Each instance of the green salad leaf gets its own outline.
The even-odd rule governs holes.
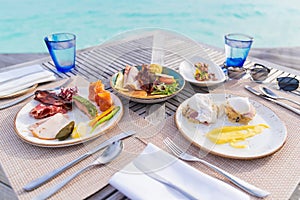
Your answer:
[[[178,89],[179,83],[178,85],[177,80],[175,83],[171,84],[167,84],[163,83],[156,85],[152,86],[154,87],[154,91],[150,94],[155,95],[170,95],[176,92]]]

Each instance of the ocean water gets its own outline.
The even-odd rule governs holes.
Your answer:
[[[224,44],[223,34],[234,32],[241,32],[254,37],[253,47],[283,47],[300,46],[300,2],[296,0],[224,0],[186,0],[182,1],[170,0],[120,0],[116,1],[108,0],[104,1],[94,0],[28,0],[24,1],[10,0],[0,0],[0,53],[16,53],[47,52],[43,39],[46,35],[56,32],[71,32],[77,35],[77,49],[80,49],[100,44],[114,36],[126,31],[139,28],[154,27],[172,30],[185,35],[195,40],[223,48]]]

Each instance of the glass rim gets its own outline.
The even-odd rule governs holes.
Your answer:
[[[68,42],[76,39],[76,35],[72,33],[64,32],[60,32],[58,33],[53,33],[46,36],[45,36],[44,40],[48,42],[56,43],[61,42]],[[49,37],[53,37],[55,35],[68,35],[73,37],[69,39],[65,39],[58,41],[49,40]]]
[[[230,34],[226,34],[225,37],[226,40],[236,41],[247,42],[253,42],[253,37],[250,36],[242,33],[228,33]],[[244,37],[240,39],[232,38],[231,37],[233,36],[240,36]]]

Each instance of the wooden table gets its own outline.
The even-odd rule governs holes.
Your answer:
[[[58,73],[53,63],[49,57],[21,64],[13,67],[23,66],[33,64],[38,64],[55,73],[58,78],[63,78],[80,75],[89,81],[94,81],[98,79],[104,80],[107,89],[111,91],[108,81],[111,76],[118,71],[123,68],[125,64],[134,65],[153,62],[162,64],[165,66],[178,70],[178,66],[184,59],[188,59],[196,55],[199,55],[210,59],[221,66],[225,59],[223,50],[219,49],[192,41],[180,35],[171,32],[156,30],[148,30],[135,33],[129,33],[124,37],[116,37],[99,46],[90,48],[77,52],[76,63],[76,68],[68,73]],[[245,63],[246,68],[252,66],[255,61],[266,65],[272,68],[271,72],[266,82],[271,82],[280,76],[289,76],[299,78],[299,71],[278,66],[268,62],[252,58],[249,58]],[[87,199],[125,199],[127,198],[111,186],[108,185]],[[181,102],[190,96],[190,91],[184,89],[176,99],[170,99],[165,102],[166,114],[172,116]],[[17,198],[10,186],[9,182],[3,173],[0,173],[1,186],[0,189],[0,195],[1,199],[13,199]],[[148,113],[148,105],[133,102],[129,102],[130,109],[141,116],[146,117]],[[208,92],[208,88],[193,88],[198,92]]]

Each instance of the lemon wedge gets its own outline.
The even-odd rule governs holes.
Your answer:
[[[83,122],[80,122],[74,129],[71,136],[73,137],[71,138],[77,139],[75,138],[80,138],[85,137],[87,132],[88,132],[87,129],[87,124]]]

